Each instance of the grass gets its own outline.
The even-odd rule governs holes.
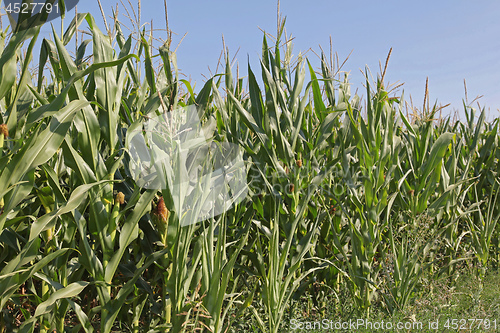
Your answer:
[[[373,323],[392,322],[394,328],[388,331],[401,332],[419,331],[428,332],[435,332],[435,329],[429,329],[429,324],[438,321],[439,332],[455,332],[452,326],[451,319],[487,319],[492,322],[490,329],[478,328],[479,321],[470,321],[459,331],[468,332],[498,332],[498,320],[500,309],[500,293],[498,286],[500,279],[498,272],[489,272],[484,281],[479,280],[476,275],[468,268],[463,270],[456,281],[452,283],[447,279],[440,281],[430,281],[422,286],[421,291],[416,294],[412,301],[405,309],[389,316],[383,307],[376,306],[370,318],[365,320]],[[326,329],[302,329],[290,330],[293,325],[297,327],[301,321],[305,326],[307,322],[321,322],[324,318],[342,323],[364,318],[352,315],[352,307],[348,299],[348,293],[340,293],[340,299],[330,295],[325,297],[325,305],[321,307],[313,306],[309,300],[305,299],[295,302],[292,312],[293,316],[288,316],[286,322],[289,324],[282,328],[282,332],[320,332],[331,331]],[[397,323],[415,323],[421,321],[423,329],[397,329]],[[372,332],[376,330],[360,327],[356,331],[363,332]],[[495,330],[493,323],[497,319],[497,325]],[[447,320],[450,327],[446,327]],[[348,330],[334,330],[338,331],[350,331]],[[290,321],[296,318],[296,322]]]
[[[383,79],[388,66],[374,79],[367,68],[366,97],[351,94],[348,75],[340,70],[332,55],[320,54],[321,68],[314,68],[308,58],[292,56],[292,46],[281,16],[276,36],[264,34],[260,68],[249,68],[246,79],[233,74],[228,50],[224,50],[224,70],[208,80],[199,91],[194,91],[190,82],[181,79],[169,39],[156,49],[152,32],[136,31],[127,36],[117,16],[104,34],[90,14],[79,13],[65,29],[42,41],[38,73],[29,70],[40,27],[4,35],[0,59],[0,231],[0,332],[67,331],[102,332],[281,332],[290,329],[292,320],[328,318],[423,322],[473,316],[478,319],[497,316],[499,248],[499,119],[487,122],[485,112],[464,104],[465,121],[452,121],[450,117],[435,119],[441,107],[424,102],[423,110],[412,109]],[[92,39],[78,42],[74,56],[68,46],[84,28]],[[220,201],[232,201],[231,207],[224,207]]]

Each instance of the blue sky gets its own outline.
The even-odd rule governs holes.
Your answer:
[[[362,89],[363,76],[359,70],[368,65],[374,75],[379,72],[379,61],[384,62],[390,47],[393,51],[386,76],[391,83],[402,82],[407,101],[411,93],[415,105],[422,106],[426,77],[429,77],[430,100],[443,104],[451,103],[447,111],[462,110],[462,100],[465,96],[463,80],[466,79],[469,101],[478,95],[485,95],[479,100],[481,105],[490,109],[490,117],[500,117],[500,19],[500,0],[482,1],[445,0],[435,1],[387,1],[331,1],[321,0],[311,1],[281,0],[281,13],[287,17],[286,32],[294,37],[294,56],[309,49],[319,52],[321,44],[326,52],[329,48],[329,38],[332,37],[333,49],[342,61],[353,51],[342,70],[349,71],[353,91],[357,88]],[[263,0],[245,1],[205,1],[195,0],[187,1],[167,1],[170,29],[176,34],[172,43],[177,44],[183,35],[188,33],[177,50],[178,64],[182,72],[195,81],[199,90],[206,77],[210,76],[209,67],[214,73],[222,48],[222,34],[232,57],[239,50],[237,57],[243,76],[249,58],[252,67],[256,67],[260,56],[263,34],[259,28],[274,34],[276,30],[276,1]],[[165,29],[165,18],[163,0],[142,0],[142,23],[153,21],[154,29]],[[78,3],[78,12],[91,12],[98,21],[102,21],[97,0],[85,0]],[[109,16],[116,1],[102,0],[105,13]],[[312,63],[319,67],[319,60],[310,50],[308,56]],[[166,39],[165,31],[157,31],[156,36]],[[42,31],[48,35],[51,27],[47,24]],[[127,19],[121,15],[121,21],[128,24]],[[125,11],[120,4],[119,11],[124,15]]]

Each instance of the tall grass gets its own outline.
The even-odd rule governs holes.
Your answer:
[[[321,53],[319,71],[305,56],[292,56],[292,44],[281,19],[276,36],[264,34],[260,69],[248,68],[248,78],[235,77],[225,49],[225,70],[208,80],[198,93],[180,76],[170,38],[156,50],[152,33],[140,30],[126,37],[117,17],[104,35],[90,14],[79,13],[60,36],[54,29],[51,38],[42,40],[37,73],[29,70],[40,27],[1,36],[0,89],[0,332],[94,331],[173,332],[204,330],[214,332],[245,330],[277,332],[286,327],[286,319],[292,317],[291,301],[309,298],[318,305],[332,293],[341,301],[340,290],[347,289],[351,306],[358,316],[369,316],[375,306],[392,315],[404,310],[417,297],[425,280],[455,277],[464,261],[474,264],[481,280],[489,269],[499,269],[498,189],[499,177],[498,119],[486,123],[484,112],[465,104],[466,122],[453,121],[448,117],[435,120],[439,107],[427,105],[410,116],[403,98],[386,85],[384,71],[372,83],[368,70],[365,97],[351,96],[348,77],[330,55]],[[176,200],[189,200],[181,186],[157,190],[140,188],[131,169],[130,136],[142,130],[149,119],[188,106],[194,106],[205,130],[211,128],[210,140],[235,144],[243,150],[249,190],[246,198],[218,216],[186,225]],[[92,38],[80,42],[73,56],[68,45],[84,27]]]

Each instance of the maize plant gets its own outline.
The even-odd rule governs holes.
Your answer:
[[[112,28],[103,33],[92,15],[79,12],[64,29],[65,16],[60,30],[52,28],[51,37],[40,39],[40,24],[16,26],[0,32],[0,332],[125,332],[258,331],[274,333],[290,329],[287,320],[301,315],[291,304],[326,304],[325,293],[334,292],[338,311],[344,301],[359,316],[368,316],[378,307],[392,315],[405,309],[421,290],[423,279],[440,279],[459,272],[459,264],[465,260],[474,265],[477,276],[484,281],[488,268],[499,268],[499,142],[498,119],[486,122],[486,112],[464,104],[466,121],[452,121],[450,117],[436,119],[440,106],[430,106],[427,97],[422,109],[409,110],[403,96],[385,83],[385,69],[374,81],[367,69],[365,97],[351,94],[349,78],[333,55],[319,54],[319,67],[303,54],[293,55],[292,37],[286,34],[285,21],[280,19],[276,37],[265,32],[259,68],[248,66],[248,77],[240,77],[229,60],[229,49],[224,49],[224,69],[207,80],[198,91],[180,75],[169,30],[161,43],[139,23],[128,36],[115,11]],[[89,39],[76,38],[85,29]]]

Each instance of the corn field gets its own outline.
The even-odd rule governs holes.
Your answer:
[[[439,116],[441,108],[425,99],[422,108],[410,108],[403,98],[384,81],[386,68],[374,78],[367,69],[364,98],[351,93],[348,77],[332,54],[320,53],[320,68],[315,68],[305,55],[292,56],[292,44],[281,20],[276,36],[264,33],[260,68],[248,68],[248,76],[240,77],[231,64],[228,50],[224,50],[223,69],[197,89],[180,75],[170,37],[157,50],[152,32],[138,29],[126,37],[122,23],[116,18],[103,33],[90,14],[80,13],[63,30],[54,27],[51,39],[39,40],[40,26],[15,32],[3,30],[0,37],[0,332],[283,332],[293,315],[292,300],[310,299],[319,305],[327,294],[339,303],[348,302],[357,316],[369,317],[375,305],[392,315],[410,304],[426,279],[452,278],[464,262],[472,264],[479,279],[484,279],[488,270],[497,270],[499,262],[500,175],[499,120],[486,121],[486,111],[464,103],[465,121]],[[159,189],[140,186],[131,167],[131,133],[145,133],[147,120],[188,107],[195,110],[207,139],[214,144],[228,143],[241,149],[243,180],[247,185],[245,195],[218,213],[191,223],[182,223],[184,216],[177,202],[190,202],[184,183]],[[208,197],[210,188],[200,186],[200,195]],[[190,155],[178,162],[186,168]],[[89,39],[78,38],[84,29]]]

